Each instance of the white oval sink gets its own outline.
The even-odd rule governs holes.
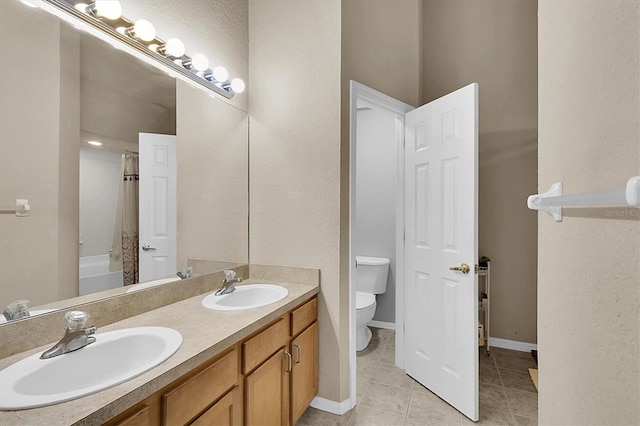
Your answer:
[[[164,327],[138,327],[95,334],[96,342],[78,350],[48,359],[40,359],[40,352],[28,357],[0,371],[0,410],[12,410],[41,407],[67,401],[98,392],[131,379],[160,364],[174,354],[182,344],[182,336],[178,331]]]
[[[239,286],[232,292],[224,295],[218,296],[211,294],[204,298],[201,304],[206,308],[214,310],[241,310],[257,308],[277,302],[285,298],[288,294],[288,290],[284,287],[278,285],[266,284],[249,284]]]

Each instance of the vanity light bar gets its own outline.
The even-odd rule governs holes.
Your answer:
[[[244,82],[238,78],[222,81],[216,81],[215,76],[228,76],[227,72],[220,73],[218,67],[210,71],[207,58],[201,54],[196,54],[191,57],[184,54],[184,45],[179,39],[170,39],[166,42],[155,35],[155,30],[149,21],[139,20],[135,23],[123,16],[112,19],[107,18],[103,19],[96,13],[95,3],[88,5],[82,1],[74,0],[40,0],[37,4],[41,8],[107,42],[137,57],[147,63],[165,72],[169,69],[171,75],[184,81],[198,88],[210,90],[230,100],[235,94],[244,91]],[[175,54],[182,53],[182,56],[171,56]]]

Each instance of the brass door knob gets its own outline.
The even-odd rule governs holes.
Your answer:
[[[458,267],[450,267],[449,270],[456,271],[460,271],[464,274],[467,274],[470,270],[469,264],[463,263]]]

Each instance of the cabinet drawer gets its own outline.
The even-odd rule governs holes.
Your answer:
[[[256,367],[280,348],[286,346],[288,342],[289,332],[288,321],[282,318],[275,323],[248,340],[242,344],[243,350],[243,373],[247,373]]]
[[[294,310],[291,315],[291,336],[295,336],[303,330],[317,319],[318,311],[318,300],[316,296],[315,298],[306,303],[302,306]]]
[[[237,351],[234,349],[222,358],[198,374],[163,396],[165,424],[170,425],[185,424],[206,408],[214,401],[237,384],[238,375],[237,366]]]

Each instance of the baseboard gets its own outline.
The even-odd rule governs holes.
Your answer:
[[[489,345],[492,347],[507,349],[524,352],[531,352],[531,350],[537,350],[537,344],[530,343],[510,340],[501,338],[489,337]]]
[[[368,323],[368,326],[385,329],[394,330],[395,330],[395,323],[394,323],[373,320]]]
[[[351,400],[347,399],[341,402],[330,400],[317,396],[311,401],[310,406],[317,409],[328,412],[333,414],[342,415],[349,411],[352,407],[350,405],[350,401]]]

